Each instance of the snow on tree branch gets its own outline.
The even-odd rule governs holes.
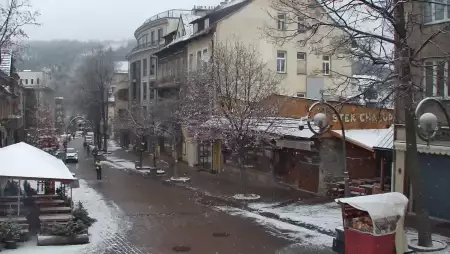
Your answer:
[[[396,60],[394,48],[407,48],[411,51],[408,61],[411,67],[423,69],[425,60],[429,57],[421,54],[422,50],[431,45],[437,48],[438,55],[433,57],[448,58],[450,52],[444,47],[439,47],[439,37],[449,33],[450,24],[446,24],[430,34],[423,32],[424,22],[422,17],[424,6],[430,3],[419,0],[413,0],[398,2],[391,0],[377,0],[373,1],[359,0],[312,0],[308,1],[298,0],[272,0],[273,11],[267,12],[274,20],[263,29],[267,38],[276,43],[297,43],[299,47],[304,48],[317,55],[332,55],[334,59],[345,58],[349,59],[352,65],[353,73],[360,75],[356,77],[340,72],[338,68],[331,67],[331,76],[335,81],[333,87],[328,87],[328,93],[345,101],[352,101],[361,97],[366,100],[373,100],[373,92],[376,91],[376,99],[381,102],[392,105],[394,96],[405,96],[397,88],[398,75],[394,70]],[[396,17],[396,9],[400,4],[406,16],[403,20]],[[411,89],[422,91],[424,85],[416,83],[411,85]],[[405,40],[397,41],[394,36],[399,33],[404,34]],[[411,11],[413,7],[419,13]],[[349,92],[351,96],[347,96]]]
[[[19,46],[21,40],[28,38],[26,33],[24,27],[28,25],[39,25],[36,19],[39,15],[39,12],[32,10],[30,4],[28,0],[9,0],[0,4],[0,49],[11,49],[12,46]]]
[[[271,71],[263,61],[258,51],[252,45],[248,45],[236,40],[214,45],[214,49],[211,59],[189,73],[185,84],[182,88],[179,115],[180,121],[198,136],[205,136],[209,139],[215,139],[219,138],[232,150],[240,154],[251,147],[257,145],[277,121],[276,117],[281,107],[276,103],[264,103],[268,97],[279,92],[280,78],[275,72]]]

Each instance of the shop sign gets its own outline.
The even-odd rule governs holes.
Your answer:
[[[304,141],[286,140],[277,140],[275,144],[279,147],[289,148],[293,149],[302,150],[311,151],[313,146],[313,142],[311,141]]]
[[[390,123],[393,121],[393,117],[392,113],[354,113],[352,114],[340,114],[341,120],[345,123],[377,123],[381,122],[386,123]],[[333,115],[333,122],[338,122],[338,119],[336,115]]]

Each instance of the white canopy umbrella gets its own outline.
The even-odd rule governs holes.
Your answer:
[[[42,150],[22,142],[20,143],[14,144],[0,149],[0,177],[5,177],[19,179],[51,180],[64,181],[68,181],[70,182],[76,180],[63,161],[47,153]]]
[[[35,180],[52,180],[64,182],[72,182],[76,179],[64,163],[64,162],[42,150],[22,142],[14,144],[0,149],[0,177],[18,179],[20,184],[20,179]],[[17,199],[18,199],[17,206],[18,204],[17,215],[20,215],[20,190]]]

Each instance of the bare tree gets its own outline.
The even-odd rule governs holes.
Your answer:
[[[150,141],[152,147],[153,166],[157,168],[157,162],[156,145],[157,137],[162,136],[165,134],[169,134],[172,138],[172,155],[175,156],[175,145],[177,141],[176,136],[167,125],[176,123],[173,119],[173,109],[179,104],[174,100],[167,99],[163,101],[156,102],[156,100],[152,100],[143,107],[139,102],[131,102],[125,114],[117,116],[115,124],[119,128],[130,130],[136,139],[136,147],[138,147],[140,155],[139,158],[139,167],[143,169],[143,153]]]
[[[90,54],[86,56],[82,64],[78,68],[76,77],[80,79],[79,83],[82,90],[83,106],[90,119],[95,123],[97,131],[97,142],[100,148],[103,143],[103,151],[107,152],[108,124],[108,101],[110,89],[115,72],[115,64],[113,60],[113,53],[111,49],[106,49],[102,47],[97,48],[92,50]]]
[[[28,130],[29,137],[28,135],[28,142],[35,144],[41,137],[46,136],[52,136],[55,134],[54,123],[54,113],[52,109],[49,105],[44,104],[40,104],[32,108],[27,109],[27,113],[31,120],[35,129]]]
[[[266,66],[256,48],[236,40],[224,43],[215,44],[211,59],[202,66],[197,66],[197,70],[191,72],[188,76],[186,85],[182,87],[181,95],[180,120],[193,131],[197,130],[197,135],[206,137],[211,140],[220,139],[237,159],[243,182],[243,190],[246,186],[246,178],[245,161],[247,152],[260,145],[265,136],[277,121],[276,116],[280,108],[276,103],[271,104],[263,103],[268,97],[279,92],[280,78]]]
[[[30,25],[39,25],[36,19],[40,14],[36,11],[31,10],[31,6],[28,0],[9,0],[4,4],[0,4],[0,49],[11,49],[12,47],[16,47],[20,45],[20,40],[28,38],[24,28],[25,26]],[[2,60],[0,54],[0,62]]]
[[[405,124],[407,149],[405,162],[410,177],[418,221],[419,245],[428,247],[432,245],[428,211],[424,203],[424,195],[421,184],[421,179],[416,142],[415,108],[414,101],[423,91],[422,85],[419,81],[424,68],[424,61],[429,57],[421,53],[426,48],[433,45],[439,52],[435,57],[448,58],[449,52],[439,46],[439,35],[448,34],[449,23],[444,24],[435,31],[429,34],[422,33],[423,23],[423,11],[431,10],[431,4],[418,0],[399,1],[393,0],[366,1],[352,0],[339,1],[327,0],[305,1],[301,0],[273,0],[272,7],[279,15],[270,13],[278,27],[267,26],[264,30],[269,39],[277,43],[298,42],[298,47],[308,47],[310,51],[319,55],[330,55],[349,58],[351,61],[360,63],[364,74],[372,75],[383,73],[375,79],[368,77],[357,77],[364,82],[365,86],[355,97],[364,94],[370,89],[384,90],[378,100],[385,102],[395,97],[400,106],[397,110],[397,123]],[[351,86],[355,78],[333,71],[333,76],[339,77],[342,82],[340,86]]]

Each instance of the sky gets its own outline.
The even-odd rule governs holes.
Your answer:
[[[133,38],[133,33],[145,20],[158,13],[171,9],[191,9],[194,5],[209,6],[219,5],[220,0],[167,0],[163,1],[153,0],[30,0],[32,7],[41,13],[37,20],[41,25],[37,27],[26,27],[26,31],[30,40],[52,40],[56,39],[91,40],[123,40]]]

